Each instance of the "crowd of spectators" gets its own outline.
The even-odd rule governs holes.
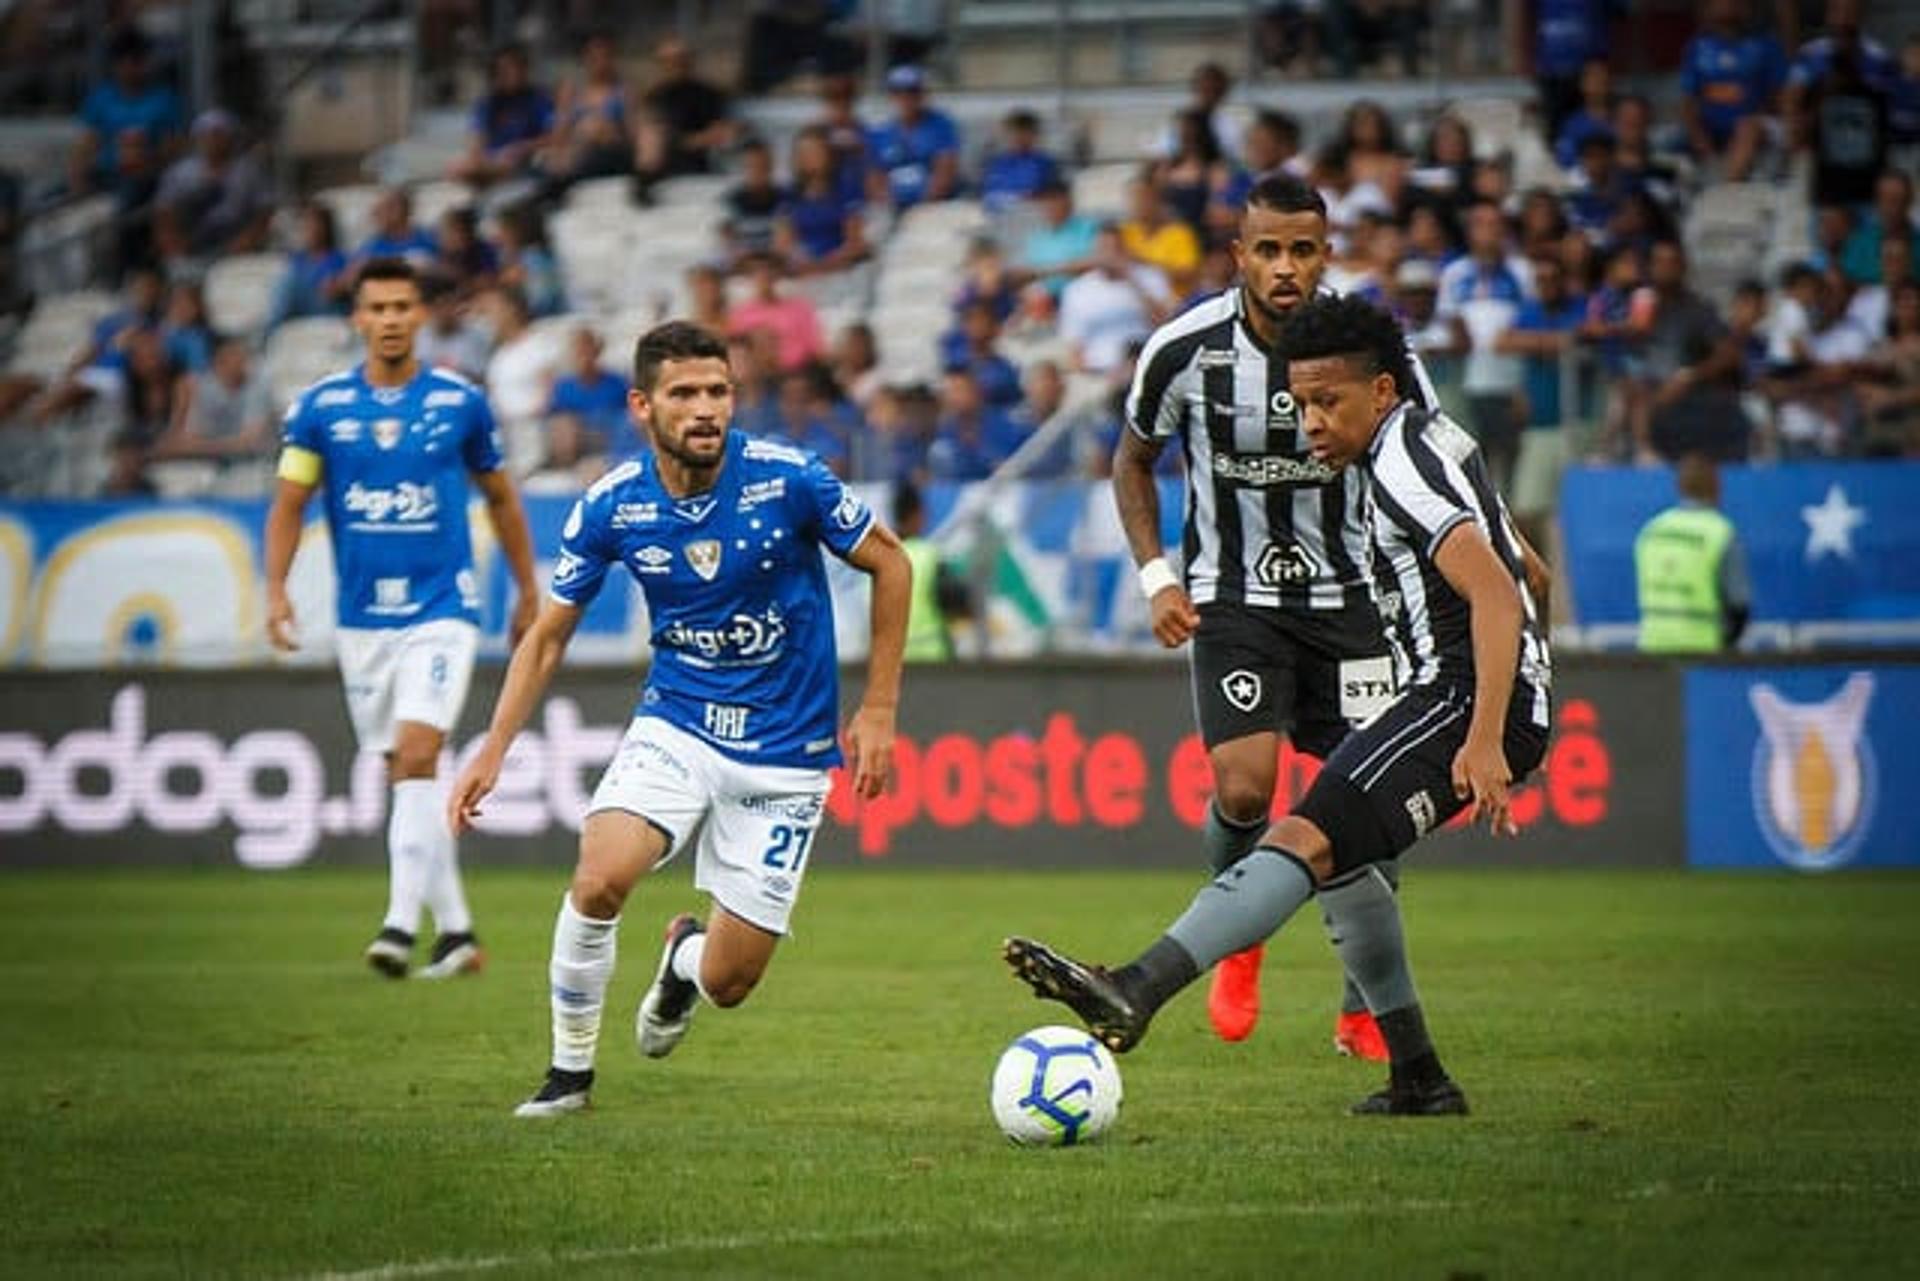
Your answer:
[[[1510,157],[1480,155],[1467,118],[1443,111],[1409,140],[1408,122],[1363,99],[1321,140],[1273,105],[1233,101],[1231,77],[1208,63],[1111,213],[1076,210],[1070,168],[1033,112],[1009,112],[991,140],[967,138],[918,64],[890,70],[884,116],[864,118],[853,81],[825,61],[816,114],[780,152],[745,128],[726,92],[702,76],[684,42],[662,42],[646,89],[627,85],[609,37],[583,40],[577,67],[550,92],[517,47],[497,50],[452,177],[473,186],[477,201],[420,226],[404,189],[383,192],[362,243],[345,245],[325,204],[299,205],[266,330],[303,317],[343,314],[355,266],[371,256],[405,256],[426,272],[432,320],[421,336],[422,357],[487,382],[498,415],[518,433],[513,463],[536,478],[571,486],[635,444],[619,360],[584,316],[556,350],[539,326],[572,310],[545,216],[576,182],[620,178],[643,206],[669,178],[706,173],[728,176],[714,257],[690,271],[681,294],[691,318],[727,335],[739,379],[739,425],[806,445],[853,479],[974,480],[988,475],[1069,403],[1080,420],[1056,447],[1027,460],[1026,475],[1100,474],[1119,428],[1118,406],[1141,343],[1156,325],[1233,282],[1232,239],[1244,193],[1260,174],[1285,170],[1314,184],[1330,210],[1333,284],[1399,313],[1451,411],[1476,434],[1523,521],[1544,521],[1569,460],[1641,461],[1699,451],[1724,460],[1920,453],[1920,300],[1912,164],[1920,149],[1920,40],[1893,54],[1861,29],[1858,0],[1828,0],[1823,29],[1791,53],[1754,24],[1745,0],[1708,0],[1682,64],[1678,111],[1615,88],[1608,66],[1608,0],[1541,5],[1539,122],[1558,172],[1518,190]],[[116,42],[109,76],[89,98],[71,183],[151,214],[121,233],[125,299],[61,377],[0,381],[0,419],[44,423],[91,401],[124,407],[110,487],[139,492],[149,461],[229,458],[271,446],[257,350],[209,329],[197,281],[211,259],[265,245],[276,207],[240,123],[218,110],[186,122],[177,98],[148,79],[143,46]],[[890,380],[867,325],[823,326],[819,287],[860,270],[914,207],[959,198],[981,201],[992,232],[971,243],[930,378]],[[1814,225],[1808,257],[1719,298],[1698,289],[1681,230],[1696,192],[1726,181],[1805,182]],[[1387,37],[1360,23],[1323,47],[1360,62]],[[1328,5],[1390,26],[1394,5]],[[776,5],[759,14],[758,39],[780,24]]]

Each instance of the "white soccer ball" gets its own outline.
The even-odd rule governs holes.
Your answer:
[[[1069,1146],[1093,1141],[1111,1126],[1121,1106],[1123,1089],[1117,1065],[1110,1051],[1087,1031],[1063,1026],[1042,1026],[1024,1033],[1003,1052],[993,1074],[989,1097],[996,1122],[1007,1137],[1021,1146]]]

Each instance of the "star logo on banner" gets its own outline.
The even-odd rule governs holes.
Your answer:
[[[1854,556],[1853,531],[1868,520],[1866,509],[1851,504],[1840,483],[1831,484],[1822,503],[1801,508],[1801,513],[1808,526],[1808,537],[1805,549],[1805,560],[1814,561],[1829,553],[1847,559]]]

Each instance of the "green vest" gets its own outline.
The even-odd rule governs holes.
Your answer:
[[[1733,536],[1733,525],[1718,511],[1703,507],[1677,506],[1660,513],[1641,530],[1634,545],[1640,619],[1639,648],[1646,653],[1706,653],[1721,650],[1724,639],[1724,614],[1719,582],[1720,565]]]
[[[945,621],[940,612],[937,596],[937,582],[941,562],[938,550],[932,543],[920,536],[901,540],[912,569],[912,590],[904,656],[907,662],[944,662],[951,654]]]

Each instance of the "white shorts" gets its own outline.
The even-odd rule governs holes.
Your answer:
[[[461,619],[436,619],[410,627],[386,629],[336,629],[337,652],[352,724],[360,747],[385,752],[393,749],[396,723],[406,721],[422,723],[444,732],[452,730],[464,703],[479,641],[478,627]]]
[[[784,936],[824,811],[830,780],[826,770],[756,765],[732,760],[693,736],[654,716],[633,719],[589,804],[588,814],[615,809],[640,816],[662,831],[669,843],[665,862],[680,853],[699,827],[694,883],[730,913],[770,933]]]

